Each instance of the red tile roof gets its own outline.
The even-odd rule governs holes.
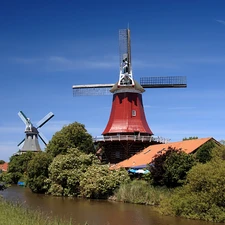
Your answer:
[[[162,151],[167,151],[169,147],[177,149],[181,149],[188,154],[193,152],[199,148],[201,146],[210,140],[214,140],[217,144],[218,143],[216,140],[211,137],[207,138],[205,138],[188,140],[177,142],[173,142],[164,144],[160,144],[152,145],[146,148],[140,152],[131,157],[130,158],[119,163],[111,166],[110,169],[117,169],[122,167],[125,168],[139,166],[151,163],[154,157],[158,154],[160,154],[164,152]]]
[[[5,173],[8,169],[8,163],[3,163],[5,164],[0,164],[0,170],[4,171]]]

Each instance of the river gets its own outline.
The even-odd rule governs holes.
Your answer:
[[[71,218],[76,224],[80,223],[81,225],[86,222],[90,225],[191,225],[215,225],[215,223],[211,223],[202,221],[197,221],[189,220],[173,217],[163,216],[154,211],[152,207],[148,206],[115,202],[107,201],[91,200],[72,198],[68,198],[48,196],[39,194],[34,194],[27,188],[17,186],[13,186],[1,192],[0,193],[7,201],[17,202],[26,207],[36,210],[40,210],[49,216],[57,217],[62,218],[69,221]]]

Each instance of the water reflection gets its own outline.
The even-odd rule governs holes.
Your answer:
[[[209,223],[202,221],[185,220],[185,219],[163,216],[154,211],[152,207],[141,205],[127,204],[115,202],[102,201],[94,200],[88,200],[72,198],[65,198],[41,195],[39,194],[33,194],[28,188],[24,188],[16,186],[13,186],[2,192],[1,193],[5,199],[10,200],[8,201],[18,202],[26,207],[28,207],[36,210],[40,210],[50,216],[56,216],[65,219],[69,221],[71,217],[73,221],[77,223],[83,224],[87,222],[91,225],[172,225],[190,225],[190,223],[193,225],[215,225],[215,223]]]

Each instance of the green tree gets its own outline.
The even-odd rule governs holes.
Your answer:
[[[32,160],[28,163],[28,167],[27,171],[28,177],[28,185],[32,192],[39,193],[44,193],[47,191],[47,187],[45,185],[45,181],[48,177],[48,168],[53,160],[51,156],[45,152],[40,152],[40,153],[35,155]]]
[[[82,174],[85,173],[89,166],[98,162],[95,155],[91,154],[86,154],[78,150],[78,148],[73,148],[75,149],[69,149],[66,155],[59,155],[55,157],[49,168],[49,178],[46,182],[46,183],[49,187],[48,193],[53,195],[62,196],[75,196],[79,195],[80,187],[79,187]]]
[[[195,161],[193,155],[189,155],[184,152],[180,149],[169,148],[165,153],[157,156],[153,161],[150,167],[150,170],[154,186],[155,185],[166,186],[171,188],[179,186],[183,184],[186,178],[187,173],[192,167],[195,163]]]
[[[87,133],[87,130],[86,130],[84,125],[77,122],[76,122],[66,126],[64,126],[61,131],[55,133],[48,145],[46,149],[47,153],[49,153],[54,157],[60,154],[66,154],[68,149],[74,148],[78,148],[79,150],[83,152],[88,153],[94,152],[94,147],[91,135]]]
[[[212,141],[210,140],[207,142],[198,149],[195,154],[196,156],[196,158],[199,162],[204,163],[205,163],[211,160],[212,157],[211,152],[212,154],[212,150],[215,146],[215,143]]]
[[[192,136],[190,137],[186,138],[188,137],[186,137],[182,139],[183,141],[187,140],[191,140],[198,139],[198,137],[196,136]]]
[[[107,198],[112,195],[113,195],[114,191],[123,183],[127,183],[130,179],[129,175],[125,169],[117,170],[109,170],[109,167],[106,165],[101,165],[101,166],[93,164],[82,174],[80,182],[80,194],[82,197],[89,198]]]
[[[220,143],[223,145],[225,145],[225,140],[220,140]]]
[[[4,164],[6,162],[4,160],[0,160],[0,164]]]
[[[184,217],[191,219],[198,219],[216,222],[225,222],[225,162],[224,160],[217,160],[215,161],[211,161],[204,164],[199,163],[190,170],[187,177],[187,184],[182,187],[182,188],[175,190],[174,194],[167,199],[164,199],[161,204],[161,211],[166,214]]]
[[[27,169],[29,161],[32,159],[35,154],[36,153],[31,152],[27,152],[20,155],[13,155],[10,159],[9,165],[8,172],[9,173],[13,183],[16,184],[24,175],[26,178],[27,173]]]

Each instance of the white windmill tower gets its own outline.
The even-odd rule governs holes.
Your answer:
[[[17,145],[20,146],[23,144],[23,147],[18,151],[21,152],[29,152],[27,151],[36,152],[41,151],[41,148],[39,144],[38,137],[40,138],[45,145],[47,145],[48,141],[47,140],[42,133],[41,133],[37,130],[40,128],[51,119],[54,115],[52,112],[49,113],[42,119],[37,123],[36,127],[32,124],[29,118],[27,118],[25,114],[21,111],[20,110],[18,114],[19,116],[26,126],[25,129],[25,138]]]

